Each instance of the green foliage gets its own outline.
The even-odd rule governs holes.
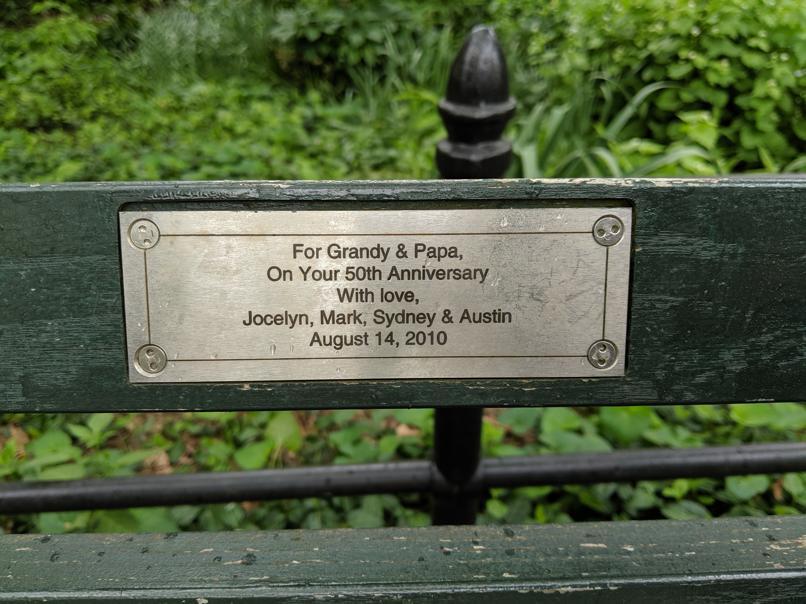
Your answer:
[[[611,4],[594,0],[553,0],[537,4],[528,0],[507,0],[494,3],[495,20],[508,43],[518,92],[530,104],[542,100],[553,106],[569,100],[594,77],[604,78],[617,84],[622,105],[649,84],[666,80],[677,84],[650,98],[637,135],[667,146],[685,135],[713,153],[721,172],[754,170],[777,171],[802,167],[802,163],[786,165],[796,159],[806,137],[802,91],[806,82],[806,15],[801,0],[766,2],[759,0],[630,0]]]
[[[145,12],[159,7],[163,0],[46,0],[42,1],[22,0],[4,0],[0,14],[0,27],[10,29],[22,29],[63,14],[75,14],[84,20],[91,22],[98,28],[99,38],[105,46],[118,50],[130,50],[133,44],[136,32],[140,25],[140,20]]]
[[[70,479],[97,476],[130,475],[136,471],[159,474],[246,469],[251,470],[274,466],[377,462],[395,458],[421,458],[427,455],[431,443],[433,416],[432,410],[411,410],[364,412],[350,410],[325,413],[282,412],[151,414],[107,414],[40,416],[6,415],[0,429],[0,467],[6,480],[35,479]],[[330,499],[108,511],[50,513],[1,521],[6,529],[46,532],[85,531],[173,531],[183,529],[221,530],[239,528],[258,528],[360,526],[368,527],[385,525],[418,526],[429,523],[426,498],[417,495],[404,497],[380,496],[357,498],[335,497]]]
[[[134,60],[148,75],[161,81],[175,77],[187,80],[200,76],[225,76],[232,73],[276,78],[283,83],[306,87],[312,83],[320,90],[323,85],[342,91],[355,86],[355,73],[369,70],[389,76],[401,68],[414,77],[411,81],[443,72],[429,69],[428,65],[435,55],[439,58],[440,39],[448,38],[451,55],[456,42],[452,31],[466,32],[474,22],[484,21],[487,15],[486,4],[480,0],[455,5],[407,0],[349,3],[342,0],[316,0],[294,1],[244,0],[237,2],[222,0],[182,1],[143,17],[138,37],[139,44]]]
[[[499,454],[506,444],[508,454],[538,454],[605,451],[615,447],[650,447],[654,446],[693,447],[744,442],[799,440],[803,438],[804,425],[785,424],[782,417],[797,420],[803,405],[782,403],[721,406],[661,407],[608,407],[596,409],[555,408],[524,410],[506,410],[490,413],[501,423],[513,420],[520,428],[498,430],[500,443],[487,443],[489,451]],[[634,484],[605,484],[557,487],[539,486],[511,490],[493,489],[485,506],[483,522],[565,522],[573,520],[643,518],[699,519],[713,516],[800,513],[806,512],[806,474],[790,473],[783,476],[736,476],[723,479],[680,479],[664,481],[640,481]],[[748,424],[734,420],[737,415],[757,406],[762,410]]]
[[[162,83],[175,79],[189,81],[206,76],[223,77],[232,74],[263,78],[270,76],[269,58],[272,49],[269,34],[277,21],[275,3],[258,0],[241,0],[234,2],[223,0],[207,0],[203,2],[191,2],[183,0],[143,16],[137,34],[137,47],[132,60],[137,75],[144,75],[154,81]]]
[[[7,415],[0,431],[0,468],[6,479],[63,479],[143,473],[176,473],[342,463],[361,463],[428,457],[433,437],[433,412],[430,408],[369,411],[297,412],[110,414],[32,416]],[[753,405],[656,408],[640,407],[612,407],[596,409],[547,408],[487,410],[484,427],[485,453],[493,456],[605,451],[615,447],[648,447],[658,444],[658,433],[686,435],[677,445],[697,446],[802,439],[806,425],[794,430],[780,419],[801,405],[757,405],[768,412],[754,415],[749,423],[734,420]],[[655,518],[692,519],[723,515],[806,512],[806,474],[791,473],[780,476],[738,476],[725,479],[682,479],[621,484],[493,489],[484,505],[483,523],[551,522],[612,518]],[[222,530],[240,528],[419,526],[428,523],[428,497],[408,496],[338,497],[316,500],[45,514],[4,520],[5,529],[51,532],[124,530],[129,531]]]
[[[641,129],[632,127],[637,121],[640,125],[640,111],[647,101],[659,91],[670,88],[670,84],[662,82],[647,85],[640,90],[617,111],[612,103],[614,97],[612,84],[604,81],[598,90],[590,85],[583,86],[569,102],[551,106],[546,102],[536,104],[521,126],[519,134],[513,145],[514,153],[520,161],[520,174],[528,178],[566,178],[586,176],[609,177],[671,176],[683,174],[712,175],[718,171],[710,155],[701,145],[706,133],[692,128],[694,145],[689,142],[688,130],[681,131],[680,139],[667,147],[645,139],[625,137],[624,133]],[[599,102],[601,96],[607,100],[603,107]]]
[[[0,181],[23,181],[264,178],[301,179],[396,176],[432,176],[432,158],[421,149],[432,147],[439,136],[439,120],[434,110],[434,98],[425,95],[391,96],[371,107],[357,100],[323,104],[318,93],[277,92],[251,82],[230,80],[223,84],[208,82],[156,91],[150,96],[123,94],[107,106],[96,106],[96,116],[73,129],[60,129],[46,132],[17,128],[0,130]],[[43,103],[55,97],[42,93]],[[51,152],[41,153],[42,145],[47,145]],[[22,113],[32,120],[33,113]]]
[[[69,12],[38,22],[33,27],[3,34],[0,43],[0,133],[0,181],[27,181],[262,178],[295,179],[338,178],[425,177],[434,175],[432,149],[440,135],[440,122],[435,107],[438,94],[408,84],[401,76],[371,88],[372,94],[340,98],[326,97],[316,89],[302,92],[290,87],[270,85],[258,79],[231,76],[224,79],[172,79],[159,85],[155,79],[129,77],[140,69],[135,62],[123,64],[101,45],[96,25]]]

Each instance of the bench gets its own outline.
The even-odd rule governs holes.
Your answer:
[[[118,183],[5,186],[0,191],[2,235],[2,353],[0,395],[4,410],[28,412],[124,410],[335,408],[339,407],[545,405],[660,404],[710,402],[803,401],[806,390],[806,319],[798,302],[806,298],[805,180],[756,178],[747,180],[526,181],[153,183]],[[448,213],[476,209],[565,208],[583,205],[628,208],[634,218],[625,375],[600,377],[370,379],[192,383],[132,381],[123,302],[119,224],[121,212],[190,212],[215,208],[238,212],[395,210],[408,213],[437,207]],[[774,583],[781,600],[806,585],[806,519],[793,518],[715,520],[697,523],[660,521],[551,527],[433,527],[428,529],[220,535],[119,536],[0,536],[1,601],[26,601],[43,597],[100,600],[123,596],[159,600],[287,598],[342,593],[358,599],[383,594],[418,600],[505,593],[515,600],[537,591],[558,598],[595,590],[619,600],[623,594],[700,594],[705,597],[763,593]]]
[[[367,468],[272,471],[192,477],[171,493],[169,476],[0,487],[0,512],[233,500],[256,494],[266,499],[324,492],[432,491],[437,495],[433,528],[147,535],[0,535],[0,602],[133,600],[163,602],[309,601],[322,599],[475,602],[499,595],[506,601],[551,601],[795,601],[806,587],[806,517],[592,523],[557,526],[444,526],[471,523],[484,488],[804,469],[802,444],[504,460],[479,460],[478,440],[483,406],[617,405],[778,401],[806,401],[806,179],[771,177],[681,180],[463,180],[379,182],[183,182],[4,185],[0,196],[0,411],[34,413],[53,412],[437,407],[436,460]],[[490,175],[508,164],[508,146],[463,139],[461,129],[448,127],[452,137],[438,152],[443,173]],[[480,116],[449,103],[441,107],[447,120]],[[505,121],[512,109],[504,102],[484,119]],[[371,325],[376,309],[390,311]]]

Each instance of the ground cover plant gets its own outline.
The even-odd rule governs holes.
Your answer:
[[[532,177],[717,175],[737,171],[799,170],[803,165],[806,15],[797,1],[728,0],[709,2],[634,0],[620,3],[501,0],[457,4],[400,0],[378,3],[314,0],[301,1],[148,0],[11,2],[0,16],[0,183],[73,180],[434,178],[433,146],[444,134],[436,109],[454,53],[473,22],[495,23],[510,61],[514,93],[522,105],[508,133],[516,148],[511,175]],[[209,471],[422,458],[431,454],[432,411],[407,409],[374,411],[4,415],[0,417],[0,477],[10,481]],[[806,430],[806,408],[786,402],[779,404],[578,409],[488,409],[482,434],[486,456],[556,453],[661,446],[686,447],[802,439]],[[703,518],[711,516],[803,513],[806,509],[806,473],[784,475],[493,490],[486,502],[481,522],[558,522],[610,518]],[[31,515],[0,519],[6,531],[161,531],[248,528],[421,525],[429,522],[424,495],[366,497]]]

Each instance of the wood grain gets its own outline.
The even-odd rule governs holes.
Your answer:
[[[755,179],[514,181],[102,183],[0,186],[0,411],[57,411],[310,408],[479,405],[492,406],[650,404],[775,400],[806,401],[806,179]],[[429,380],[172,385],[130,385],[127,380],[116,213],[122,208],[275,208],[507,207],[577,203],[590,200],[625,200],[633,206],[635,223],[627,376],[607,379]]]
[[[806,517],[787,518],[729,519],[696,522],[662,521],[587,523],[558,526],[466,527],[436,527],[421,529],[344,530],[126,535],[0,536],[0,603],[47,601],[94,602],[118,601],[210,603],[251,601],[270,602],[324,601],[481,602],[611,602],[801,602],[806,585]]]

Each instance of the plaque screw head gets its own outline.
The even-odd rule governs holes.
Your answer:
[[[607,215],[598,219],[594,225],[593,230],[593,237],[600,245],[607,246],[612,246],[618,243],[623,238],[624,232],[624,225],[620,219],[611,215]]]
[[[587,356],[589,361],[594,368],[605,370],[613,366],[616,362],[618,356],[618,352],[615,344],[608,340],[601,339],[595,342],[589,347]]]
[[[139,369],[148,374],[157,374],[164,370],[167,364],[167,356],[163,349],[153,344],[148,344],[139,348],[135,354],[135,360]]]
[[[158,243],[160,234],[158,227],[152,221],[145,219],[140,219],[133,222],[129,229],[129,238],[132,244],[137,248],[145,250],[153,248]]]

